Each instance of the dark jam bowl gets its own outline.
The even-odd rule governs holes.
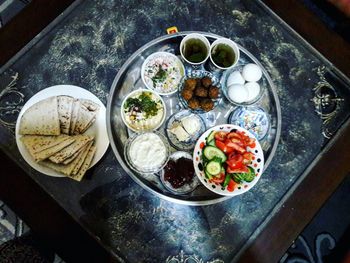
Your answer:
[[[193,191],[200,183],[197,176],[196,177],[195,173],[193,169],[193,175],[192,180],[177,188],[173,187],[173,185],[167,180],[166,179],[166,175],[169,171],[169,167],[172,163],[177,161],[181,158],[184,158],[190,160],[189,165],[193,166],[192,157],[189,153],[181,151],[177,151],[179,152],[175,152],[171,155],[167,164],[160,172],[160,178],[162,183],[167,190],[174,194],[180,195],[187,194]],[[174,181],[177,181],[183,179],[180,174],[175,174],[176,178],[174,178]]]

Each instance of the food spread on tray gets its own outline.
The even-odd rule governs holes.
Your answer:
[[[177,87],[181,80],[184,75],[184,67],[180,60],[174,55],[170,53],[166,52],[157,52],[150,55],[145,61],[142,67],[142,78],[145,84],[148,88],[157,92],[161,94],[170,94],[176,92]]]
[[[163,101],[160,96],[153,92],[148,90],[136,90],[127,96],[122,105],[121,112],[122,110],[122,117],[125,123],[128,127],[134,131],[145,131],[155,129],[161,125],[165,118],[165,106]]]
[[[20,139],[34,161],[41,165],[48,167],[72,179],[79,181],[81,180],[89,167],[96,151],[94,144],[94,135],[83,134],[94,124],[100,106],[91,100],[74,98],[70,96],[61,95],[59,96],[53,96],[42,100],[29,107],[23,114],[20,120],[19,129]]]
[[[141,174],[146,174],[160,172],[161,183],[172,193],[179,194],[187,193],[186,190],[190,189],[195,173],[199,177],[204,175],[206,181],[202,182],[209,189],[220,194],[227,194],[234,191],[241,185],[251,183],[262,170],[261,163],[258,173],[253,166],[253,159],[260,158],[263,153],[258,141],[253,135],[247,135],[244,129],[228,131],[219,130],[212,130],[203,143],[200,151],[194,152],[195,160],[184,156],[169,157],[168,146],[166,140],[168,140],[174,148],[189,151],[193,148],[200,135],[204,133],[206,125],[198,114],[208,114],[220,103],[222,89],[229,102],[234,104],[245,103],[253,103],[262,95],[259,81],[263,74],[261,69],[258,65],[251,63],[234,67],[226,67],[226,74],[220,75],[225,68],[221,69],[219,76],[216,68],[213,72],[205,71],[205,59],[201,69],[194,68],[185,73],[184,67],[180,59],[173,54],[166,52],[157,52],[148,56],[141,67],[141,77],[148,90],[143,89],[138,87],[124,98],[121,107],[121,115],[125,125],[133,132],[139,133],[131,136],[124,145],[124,157],[131,168]],[[170,116],[164,129],[167,138],[156,132],[152,132],[161,127],[166,117],[165,101],[159,96],[168,96],[177,91],[180,108],[188,108],[189,114],[181,111]],[[240,125],[245,120],[237,120],[241,115],[231,113],[226,121]],[[200,176],[193,164],[199,162],[203,169]],[[250,120],[251,128],[257,126],[255,115]],[[267,130],[262,131],[256,130],[259,140]],[[252,150],[259,144],[259,158]],[[221,54],[227,51],[219,49],[221,53],[216,54],[216,60],[220,60]],[[237,48],[234,42],[222,39],[223,43],[229,43]],[[220,186],[222,192],[213,190],[216,185]],[[169,107],[173,110],[175,105],[171,99]],[[220,81],[221,76],[224,81]],[[205,119],[209,120],[209,115]],[[183,57],[183,61],[187,62]]]

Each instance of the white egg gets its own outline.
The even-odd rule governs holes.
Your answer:
[[[262,76],[262,71],[260,67],[255,64],[249,63],[251,64],[247,64],[243,67],[242,74],[243,78],[247,81],[254,82],[255,80],[255,82],[259,81]]]
[[[234,84],[228,87],[228,95],[231,100],[235,102],[240,103],[247,101],[248,96],[248,92],[244,85],[238,84]]]
[[[253,100],[259,95],[260,91],[260,85],[256,82],[249,82],[244,85],[244,86],[248,92],[248,94],[247,101],[251,101]]]
[[[244,78],[243,78],[241,73],[239,71],[235,71],[231,73],[228,78],[227,81],[226,85],[229,86],[233,85],[234,84],[244,84],[245,82]]]

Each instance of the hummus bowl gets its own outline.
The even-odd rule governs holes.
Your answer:
[[[162,98],[155,92],[150,90],[144,89],[139,89],[130,93],[123,101],[121,107],[121,113],[122,119],[125,125],[131,130],[135,132],[142,132],[155,130],[159,128],[163,123],[165,119],[166,115],[166,109],[165,104]]]

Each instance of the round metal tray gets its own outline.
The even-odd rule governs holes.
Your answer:
[[[140,73],[142,64],[147,57],[151,54],[158,51],[166,51],[174,54],[180,56],[179,45],[184,36],[194,31],[188,31],[170,35],[166,35],[158,38],[148,43],[135,52],[126,62],[119,71],[112,84],[107,106],[107,127],[109,139],[114,153],[117,159],[125,171],[129,175],[141,186],[148,191],[164,199],[178,203],[190,205],[205,205],[217,203],[230,198],[225,196],[218,195],[206,189],[204,185],[200,185],[193,191],[184,195],[176,195],[167,190],[163,185],[158,174],[140,174],[136,173],[128,166],[124,156],[124,144],[132,132],[124,124],[120,115],[120,110],[121,104],[126,95],[136,89],[145,88]],[[270,129],[268,135],[260,142],[263,149],[266,162],[264,169],[268,167],[275,153],[280,135],[281,125],[281,113],[279,101],[276,90],[270,77],[267,72],[256,58],[244,48],[239,46],[241,54],[239,62],[237,66],[249,63],[254,63],[258,65],[262,68],[263,72],[262,84],[265,89],[261,99],[254,105],[264,108],[270,119]],[[216,125],[226,123],[230,113],[237,107],[224,98],[223,98],[215,109],[207,113],[201,114],[206,123],[207,129]],[[167,118],[182,109],[181,104],[176,93],[170,96],[163,96],[167,109]],[[203,32],[197,32],[206,36],[211,43],[221,36]],[[157,130],[164,134],[165,123]]]

